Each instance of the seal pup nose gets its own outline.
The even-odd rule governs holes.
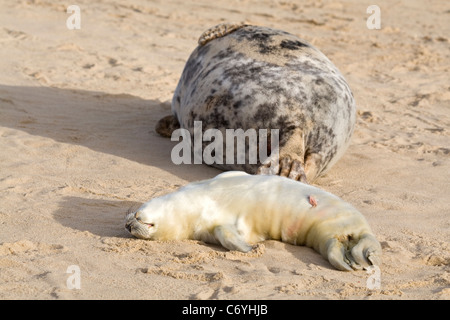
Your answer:
[[[125,219],[125,229],[129,231],[131,234],[132,229],[133,221],[138,219],[135,217],[137,217],[139,212],[134,213],[129,211],[126,216]]]

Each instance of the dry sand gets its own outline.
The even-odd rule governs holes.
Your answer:
[[[0,299],[380,299],[450,299],[449,245],[450,189],[450,81],[450,3],[443,1],[374,1],[381,9],[381,30],[369,30],[366,25],[368,2],[354,0],[340,1],[154,1],[75,1],[81,7],[81,30],[68,30],[66,24],[68,3],[63,1],[12,1],[0,0]],[[131,238],[124,228],[123,217],[129,206],[169,192],[189,182],[214,176],[220,171],[203,165],[177,166],[170,162],[170,152],[174,143],[154,133],[155,121],[170,113],[170,100],[183,67],[199,36],[206,28],[225,21],[240,21],[282,29],[295,34],[317,46],[336,64],[350,84],[358,105],[357,127],[349,151],[316,185],[341,197],[361,210],[368,219],[384,250],[380,288],[368,289],[369,274],[363,271],[346,273],[338,271],[312,249],[267,240],[250,254],[228,252],[219,247],[194,241],[154,242]],[[81,272],[81,289],[69,289],[67,267],[78,265]]]

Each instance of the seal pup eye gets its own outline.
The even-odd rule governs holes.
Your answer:
[[[135,219],[139,222],[146,225],[150,228],[150,227],[154,227],[155,224],[153,223],[147,223],[143,221],[142,220],[140,216],[141,212],[142,211],[139,211],[135,213]]]

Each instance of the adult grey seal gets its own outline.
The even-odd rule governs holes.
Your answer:
[[[252,244],[268,239],[274,239],[296,245],[305,245],[317,251],[339,270],[361,269],[380,264],[381,248],[363,215],[349,204],[336,196],[310,185],[275,175],[251,175],[240,171],[224,172],[212,179],[191,183],[172,193],[151,200],[141,206],[138,210],[127,215],[125,227],[130,233],[138,238],[156,240],[171,240],[194,239],[219,244],[230,250],[238,250],[244,252],[251,250]]]
[[[220,130],[233,129],[266,129],[270,130],[279,129],[279,161],[275,167],[260,161],[254,164],[222,161],[211,165],[226,170],[242,170],[252,174],[257,173],[277,174],[305,182],[311,182],[331,167],[343,154],[347,148],[354,129],[356,108],[352,93],[343,76],[329,59],[315,47],[296,36],[283,31],[265,27],[242,24],[221,24],[208,30],[200,37],[198,46],[189,57],[173,96],[172,105],[172,115],[162,118],[156,126],[156,131],[163,136],[170,136],[174,130],[181,127],[187,129],[193,138],[195,121],[201,121],[203,132],[211,128]],[[267,149],[268,155],[273,151],[269,141]]]

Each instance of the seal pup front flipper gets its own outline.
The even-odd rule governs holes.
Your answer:
[[[253,247],[247,243],[239,233],[234,225],[220,225],[214,228],[213,233],[218,242],[224,247],[230,250],[235,250],[243,252],[249,252]]]

